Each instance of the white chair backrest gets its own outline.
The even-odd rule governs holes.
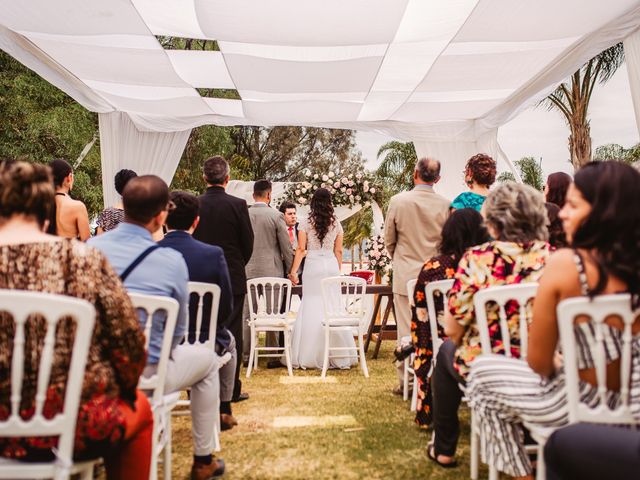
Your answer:
[[[437,312],[435,306],[435,293],[438,292],[442,295],[445,312],[447,308],[447,298],[449,290],[453,287],[454,279],[447,279],[438,281],[430,282],[425,286],[425,297],[427,305],[427,312],[429,321],[432,340],[433,358],[436,358],[442,341],[439,337],[438,332],[438,325]]]
[[[483,355],[492,353],[492,347],[489,334],[486,304],[493,301],[498,305],[499,324],[505,355],[512,358],[511,345],[511,339],[505,305],[510,301],[516,301],[519,309],[518,313],[520,342],[520,358],[527,359],[528,337],[528,328],[531,318],[527,311],[527,303],[535,298],[538,286],[537,282],[525,283],[491,287],[480,290],[475,293],[473,297],[475,317],[480,336]]]
[[[195,329],[195,339],[194,343],[207,343],[205,342],[200,342],[200,338],[203,320],[204,300],[207,295],[211,295],[211,316],[209,326],[209,334],[208,339],[211,340],[211,344],[214,345],[217,326],[218,315],[221,292],[220,287],[216,284],[200,282],[190,282],[188,284],[190,303],[193,294],[197,294],[197,305]],[[188,343],[189,341],[189,332],[185,336]]]
[[[0,311],[11,316],[14,323],[14,339],[12,347],[11,368],[11,411],[9,417],[0,423],[0,435],[4,437],[59,436],[57,457],[63,462],[70,463],[72,459],[76,422],[84,377],[86,362],[92,338],[95,319],[95,309],[89,302],[71,297],[44,293],[9,290],[0,290]],[[56,338],[55,333],[61,318],[69,317],[75,322],[75,333],[72,353],[66,385],[63,411],[48,420],[43,415],[43,408],[47,395],[53,363]],[[31,419],[22,419],[20,415],[21,398],[23,387],[25,360],[36,352],[31,351],[25,352],[25,325],[29,317],[36,314],[42,316],[46,322],[46,331],[39,361],[35,400],[35,410]],[[6,351],[11,350],[11,345],[3,345]]]
[[[414,297],[414,293],[415,287],[417,283],[417,279],[412,279],[407,282],[407,293],[410,307],[415,307]]]
[[[142,390],[151,391],[152,403],[157,403],[161,402],[164,395],[164,386],[170,353],[178,314],[179,306],[178,302],[173,298],[140,294],[134,293],[129,293],[133,306],[138,310],[144,310],[146,316],[146,320],[143,329],[145,337],[145,346],[148,350],[150,340],[154,313],[159,312],[164,312],[163,316],[164,322],[160,357],[157,365],[157,369],[156,373],[149,377],[140,376],[138,387]]]
[[[247,281],[247,288],[248,302],[250,317],[252,321],[259,317],[263,319],[267,319],[284,318],[288,313],[290,309],[292,286],[291,282],[287,279],[276,277],[261,277],[259,278],[251,279]]]
[[[360,278],[347,276],[336,276],[323,279],[321,282],[325,319],[357,319],[360,325],[364,322],[366,315],[365,297],[366,293],[366,281]]]
[[[631,300],[628,294],[598,296],[592,300],[587,297],[572,298],[561,301],[557,307],[558,322],[566,379],[570,422],[613,423],[635,423],[630,411],[630,395],[632,340],[632,326],[640,312],[631,310]],[[580,402],[578,366],[577,357],[579,350],[576,346],[576,338],[574,330],[574,323],[577,317],[587,317],[594,331],[593,342],[589,347],[594,363],[597,382],[597,392],[600,402],[599,406],[593,409]],[[605,352],[605,329],[610,328],[605,320],[614,316],[622,320],[623,328],[621,333],[622,345],[620,363],[620,401],[618,408],[610,409],[607,403],[607,360]]]

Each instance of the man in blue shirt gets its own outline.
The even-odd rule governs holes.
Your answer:
[[[218,284],[221,290],[217,319],[217,329],[215,333],[216,351],[220,356],[227,352],[231,353],[231,360],[220,369],[220,413],[222,430],[227,430],[238,424],[231,412],[231,403],[234,387],[234,377],[237,361],[235,339],[226,327],[233,307],[233,299],[229,274],[223,250],[219,247],[207,244],[194,239],[191,235],[199,223],[199,201],[196,196],[187,192],[175,191],[170,193],[170,199],[175,207],[167,216],[166,224],[169,230],[164,239],[157,243],[162,246],[172,248],[181,253],[187,265],[190,281]],[[203,310],[201,340],[210,338],[211,299],[207,296],[203,301]],[[197,301],[191,301],[189,309],[189,335],[194,335],[197,310]]]
[[[125,220],[117,228],[90,240],[90,244],[103,252],[119,275],[125,277],[124,285],[130,292],[171,297],[179,302],[179,314],[173,337],[172,350],[166,377],[165,392],[170,393],[190,387],[194,455],[191,478],[195,480],[203,480],[224,474],[224,462],[220,459],[214,459],[211,453],[214,446],[214,425],[218,411],[219,398],[217,392],[219,361],[209,347],[196,345],[179,345],[185,335],[188,298],[188,270],[182,255],[173,249],[157,247],[150,234],[156,231],[164,224],[171,205],[169,201],[169,191],[165,182],[157,176],[146,175],[134,178],[127,185],[123,193]],[[151,329],[146,376],[153,373],[159,358],[164,322],[154,316]],[[141,259],[134,268],[129,268]]]

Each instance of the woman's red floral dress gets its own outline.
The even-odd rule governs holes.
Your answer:
[[[133,406],[138,380],[146,362],[143,334],[139,326],[137,315],[120,280],[101,253],[74,240],[0,246],[0,288],[25,290],[68,295],[89,301],[96,308],[96,320],[87,362],[76,428],[75,458],[90,458],[103,455],[118,444],[124,433],[124,419],[118,405],[125,401]],[[55,352],[43,413],[47,419],[62,411],[74,332],[73,321],[62,319],[57,329]],[[37,371],[46,328],[43,317],[34,316],[27,320],[25,331],[25,351],[36,353],[25,357],[25,373],[20,410],[21,417],[28,420],[34,412]],[[15,327],[12,318],[6,313],[0,313],[0,419],[6,419],[10,416],[11,372],[12,347]],[[57,437],[13,438],[0,438],[0,456],[25,460],[46,460],[52,457],[52,448],[57,446]]]
[[[415,308],[412,313],[411,334],[415,351],[414,368],[416,375],[418,387],[417,396],[417,411],[415,421],[422,426],[430,425],[432,421],[431,405],[432,401],[429,376],[433,359],[433,345],[427,312],[427,306],[424,291],[425,286],[431,282],[453,278],[457,264],[457,259],[451,255],[438,255],[425,262],[418,277],[414,294]],[[438,294],[435,298],[435,305],[440,317],[444,309],[443,299]],[[438,323],[438,333],[441,339],[444,335],[441,323]]]

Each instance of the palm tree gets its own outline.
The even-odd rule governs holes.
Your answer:
[[[345,247],[351,249],[351,254],[352,272],[355,268],[355,249],[358,248],[358,257],[361,264],[362,256],[361,246],[364,241],[372,236],[372,232],[373,216],[371,208],[364,208],[346,220],[343,223],[344,231],[343,242]]]
[[[413,186],[413,173],[417,159],[415,148],[412,142],[405,143],[398,141],[391,141],[381,146],[377,154],[378,159],[383,157],[381,163],[376,171],[376,174],[391,193],[397,193],[403,190],[410,190]]]
[[[524,183],[533,187],[540,191],[543,191],[544,182],[543,171],[541,166],[542,160],[539,162],[533,157],[524,157],[514,162],[515,167],[517,168]],[[510,172],[503,172],[497,177],[498,182],[515,181],[514,175]]]
[[[570,77],[570,81],[561,84],[541,103],[546,105],[549,109],[557,109],[562,113],[570,129],[570,135],[568,140],[572,166],[576,170],[591,160],[592,147],[590,133],[590,122],[588,118],[588,108],[596,81],[602,84],[609,80],[624,61],[624,50],[621,42],[604,51],[590,60]]]

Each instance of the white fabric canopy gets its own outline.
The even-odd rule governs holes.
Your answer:
[[[140,132],[124,113],[118,112],[99,114],[103,194],[105,206],[114,206],[119,199],[114,187],[114,176],[121,169],[125,168],[133,170],[139,175],[152,174],[157,175],[170,184],[190,134],[190,130],[166,133],[162,132]]]
[[[415,142],[424,153],[447,152],[459,163],[484,144],[488,153],[499,156],[495,130],[527,106],[539,100],[588,59],[634,33],[640,24],[640,0],[347,0],[302,1],[294,0],[35,0],[0,0],[0,47],[90,109],[99,113],[124,112],[140,131],[163,132],[185,131],[203,124],[234,125],[302,125],[375,131]],[[220,51],[165,51],[154,35],[216,40]],[[195,88],[237,89],[241,100],[202,98]],[[446,166],[449,171],[458,170],[458,164]],[[633,77],[632,88],[637,92],[637,77]]]

